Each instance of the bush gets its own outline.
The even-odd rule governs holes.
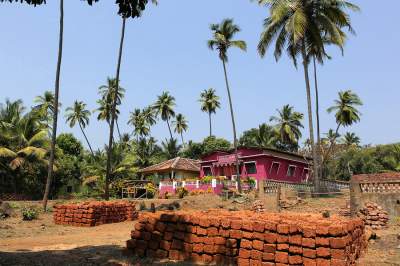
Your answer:
[[[215,177],[212,176],[204,176],[202,180],[204,183],[211,183],[213,178]]]
[[[256,183],[255,179],[250,177],[251,178],[248,178],[247,182],[251,188],[255,188],[256,184]]]
[[[157,191],[156,187],[152,184],[154,183],[147,183],[145,187],[147,191],[147,195],[151,198],[153,198],[155,195]]]
[[[177,192],[179,198],[183,198],[189,194],[189,192],[186,188],[182,187],[178,187],[180,188],[177,188],[176,192]]]
[[[38,210],[33,207],[24,207],[21,211],[22,216],[24,221],[30,221],[38,218],[39,212],[38,214]]]

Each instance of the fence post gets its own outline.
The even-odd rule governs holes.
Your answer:
[[[358,182],[352,177],[351,176],[350,183],[350,211],[351,217],[355,217],[360,207],[359,204],[360,206],[361,191],[359,182]]]
[[[182,181],[182,187],[185,187],[186,185],[186,181]]]
[[[199,189],[199,180],[196,180],[196,188]]]
[[[177,182],[175,181],[173,181],[173,189],[176,189]]]
[[[216,179],[212,179],[212,188],[215,188],[216,186]]]
[[[280,202],[281,196],[281,187],[279,184],[277,188],[276,200],[277,212],[281,212]]]
[[[162,181],[160,181],[159,186],[159,190],[161,190],[162,186]]]

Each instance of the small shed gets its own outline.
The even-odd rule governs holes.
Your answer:
[[[176,158],[165,161],[158,164],[153,165],[140,170],[138,171],[144,176],[148,176],[153,175],[157,181],[163,181],[182,180],[187,179],[198,178],[200,174],[200,161],[181,157],[176,157]]]

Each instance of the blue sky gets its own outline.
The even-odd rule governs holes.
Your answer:
[[[214,118],[214,134],[232,140],[230,119],[221,63],[214,52],[207,49],[206,40],[210,37],[209,24],[219,22],[224,18],[233,18],[242,29],[236,38],[246,40],[248,44],[248,53],[232,49],[229,53],[230,59],[228,67],[239,133],[265,122],[284,104],[293,105],[297,111],[306,112],[306,101],[303,69],[296,70],[286,56],[276,63],[270,51],[265,59],[259,58],[256,49],[264,18],[268,15],[267,10],[248,0],[167,0],[160,0],[159,6],[148,8],[142,18],[128,21],[121,76],[121,84],[127,91],[121,110],[122,114],[120,120],[122,131],[127,132],[132,130],[126,123],[131,110],[151,104],[162,91],[167,90],[176,97],[177,104],[176,111],[184,114],[189,121],[190,128],[184,138],[199,141],[208,135],[208,116],[200,111],[198,100],[201,90],[213,87],[221,97],[222,107]],[[397,51],[400,39],[400,31],[396,28],[400,1],[383,1],[387,4],[378,5],[374,2],[357,0],[362,12],[351,15],[358,36],[351,36],[346,45],[344,58],[338,50],[329,50],[333,58],[319,69],[321,111],[321,126],[323,133],[335,126],[334,117],[325,112],[336,97],[339,90],[352,89],[363,99],[361,123],[347,130],[358,133],[364,144],[390,143],[400,141],[398,111],[400,94],[399,55]],[[0,49],[0,71],[1,75],[0,100],[21,98],[27,106],[33,106],[33,98],[47,90],[53,90],[57,50],[58,24],[58,1],[50,0],[46,6],[33,8],[24,5],[3,3],[0,9],[1,36]],[[78,0],[65,2],[65,36],[60,98],[64,109],[76,99],[86,102],[90,110],[95,110],[98,97],[97,88],[105,83],[108,76],[114,76],[121,23],[112,0],[103,0],[91,8]],[[87,133],[94,146],[101,147],[106,143],[108,130],[104,122],[98,122],[93,114]],[[161,140],[169,136],[165,122],[160,121],[152,130],[152,135]],[[65,123],[63,110],[58,132],[73,132],[82,140],[78,128],[70,129]],[[304,120],[305,129],[303,135],[307,136],[307,121]]]

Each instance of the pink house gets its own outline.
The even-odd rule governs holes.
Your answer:
[[[310,159],[297,154],[270,149],[240,147],[238,150],[241,178],[251,177],[257,180],[272,180],[285,181],[298,183],[309,180],[309,171]],[[226,176],[228,179],[235,180],[236,176],[236,163],[234,151],[224,152],[226,151],[215,151],[203,157],[200,163],[200,177],[209,176]]]

